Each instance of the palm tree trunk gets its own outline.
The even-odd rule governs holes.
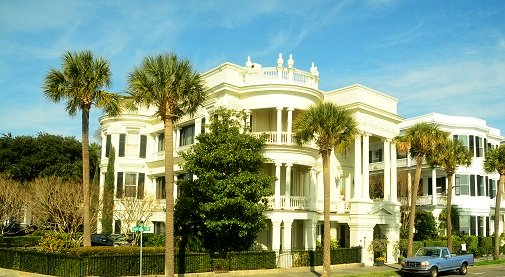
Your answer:
[[[331,264],[330,254],[331,256],[330,248],[330,239],[331,241],[330,232],[330,180],[329,165],[329,161],[331,150],[322,154],[323,166],[323,172],[324,194],[324,222],[323,255],[323,276],[330,276]]]
[[[407,257],[411,257],[413,253],[414,228],[415,222],[415,217],[417,197],[418,192],[422,166],[423,160],[423,156],[420,157],[416,157],[416,168],[414,182],[412,185],[411,198],[410,212],[409,219],[408,242],[407,247]]]
[[[447,176],[448,180],[447,197],[447,246],[450,252],[452,252],[452,214],[451,216],[452,210],[452,188],[453,190],[452,180],[453,174],[448,174]]]
[[[164,120],[165,152],[165,180],[167,188],[166,191],[166,199],[165,238],[166,238],[165,245],[165,276],[173,277],[175,269],[174,266],[174,184],[173,161],[173,119],[169,118]]]
[[[82,159],[83,167],[82,165],[83,174],[82,178],[83,178],[83,223],[84,228],[83,233],[83,246],[91,246],[91,239],[90,216],[90,186],[89,182],[90,176],[89,169],[89,109],[83,108],[82,113]]]
[[[494,225],[494,260],[498,260],[499,259],[500,249],[499,250],[500,244],[500,227],[499,229],[500,217],[501,199],[502,197],[503,187],[505,183],[505,174],[502,172],[500,172],[500,178],[496,193],[496,199]]]

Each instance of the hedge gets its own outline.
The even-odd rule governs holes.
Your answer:
[[[26,236],[22,236],[4,237],[0,237],[0,247],[32,247],[37,246],[42,237],[43,236],[39,236],[30,235]]]

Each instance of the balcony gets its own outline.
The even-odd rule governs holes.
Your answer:
[[[276,208],[275,198],[274,196],[267,198],[268,202],[268,205],[269,209],[273,209],[294,210],[308,210],[309,208],[309,198],[304,196],[280,196],[280,201],[279,206],[278,204]]]
[[[252,68],[248,68],[243,74],[245,83],[250,84],[290,84],[302,86],[315,89],[318,89],[319,79],[315,71],[312,73],[292,68],[278,67],[256,67]]]
[[[266,144],[285,145],[296,145],[294,138],[294,134],[293,133],[289,134],[286,132],[281,132],[280,140],[278,140],[277,133],[276,131],[268,131],[264,132],[250,132],[253,137],[259,138],[262,134],[266,134],[267,136]],[[305,144],[302,146],[316,148],[316,144],[312,141],[310,142]]]

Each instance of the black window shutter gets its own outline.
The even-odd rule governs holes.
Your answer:
[[[116,188],[117,186],[116,193],[116,198],[122,198],[123,192],[123,172],[118,172],[117,175],[117,181]]]
[[[140,150],[139,157],[141,158],[145,158],[146,156],[146,150],[147,136],[145,135],[141,135],[140,138]]]
[[[432,178],[429,178],[428,181],[428,195],[433,195],[432,184]]]
[[[144,192],[145,174],[143,173],[139,173],[138,176],[138,184],[137,188],[138,188],[137,194],[137,198],[139,199],[143,199],[144,197]]]
[[[474,148],[475,150],[474,143],[474,137],[475,136],[471,135],[469,137],[469,148],[471,152],[473,155],[474,157],[475,155],[475,153]]]
[[[109,155],[111,146],[111,136],[109,133],[106,137],[106,148],[105,157],[107,157],[108,159]]]
[[[118,156],[120,157],[124,157],[125,155],[125,148],[126,134],[120,134],[119,143],[119,149]]]
[[[476,195],[475,180],[475,175],[470,175],[470,188],[471,196],[475,196]]]

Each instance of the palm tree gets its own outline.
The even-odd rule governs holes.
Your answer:
[[[104,88],[109,88],[111,74],[109,62],[105,59],[100,57],[95,58],[90,50],[86,50],[79,52],[66,52],[62,59],[61,70],[55,69],[50,69],[45,78],[43,85],[43,92],[46,98],[53,102],[59,102],[64,99],[66,100],[66,109],[70,116],[75,116],[78,110],[81,110],[82,120],[82,148],[83,208],[83,242],[84,246],[91,246],[90,207],[90,183],[89,148],[89,115],[92,105],[104,109],[107,114],[114,115],[119,113],[119,96],[105,91]]]
[[[484,169],[487,173],[498,172],[500,176],[499,184],[498,184],[496,192],[496,200],[494,222],[494,260],[499,259],[500,233],[499,225],[500,219],[500,212],[502,195],[503,191],[503,187],[505,184],[505,144],[501,144],[498,148],[492,148],[487,151],[485,155],[484,165]]]
[[[142,106],[149,107],[154,106],[156,110],[156,115],[164,122],[165,152],[165,177],[167,189],[166,198],[166,213],[165,226],[166,233],[165,276],[174,276],[174,200],[173,193],[174,189],[173,156],[173,136],[174,122],[181,116],[188,113],[191,114],[197,111],[198,107],[202,104],[206,97],[206,93],[201,76],[193,70],[192,66],[188,60],[180,59],[174,54],[165,54],[154,56],[146,57],[141,66],[135,68],[129,75],[129,92],[133,101],[137,104]]]
[[[433,152],[426,157],[428,162],[432,167],[441,166],[446,172],[448,182],[448,186],[446,194],[447,196],[447,245],[450,251],[452,251],[452,222],[451,217],[453,184],[452,179],[456,170],[459,165],[470,166],[472,162],[473,154],[471,151],[458,140],[452,140],[448,136],[445,141],[437,146]]]
[[[307,110],[299,114],[295,119],[294,124],[295,140],[298,145],[300,145],[314,139],[322,158],[323,166],[324,200],[324,263],[323,261],[324,276],[330,276],[330,170],[330,156],[333,148],[337,152],[341,152],[353,144],[355,138],[358,133],[357,122],[351,112],[342,107],[329,102],[311,105]]]
[[[411,196],[411,200],[409,218],[408,243],[407,248],[407,256],[412,256],[415,217],[417,197],[421,175],[421,171],[426,155],[430,155],[437,145],[444,141],[449,134],[439,129],[438,125],[427,123],[418,123],[407,129],[403,135],[395,137],[395,143],[399,152],[402,153],[406,153],[410,152],[411,157],[416,160],[416,168],[414,182],[412,185]]]

